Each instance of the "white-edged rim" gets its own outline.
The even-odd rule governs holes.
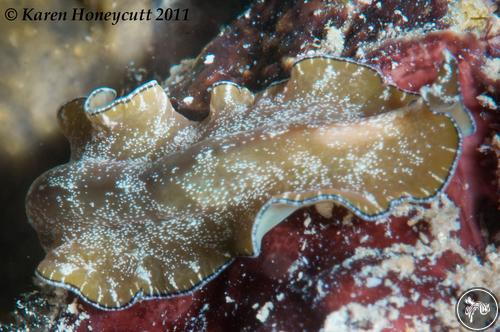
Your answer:
[[[120,104],[125,104],[130,101],[133,97],[150,88],[156,86],[160,86],[156,80],[152,80],[138,86],[126,95],[116,98],[117,94],[116,90],[108,87],[101,87],[96,89],[91,92],[85,100],[84,105],[84,109],[85,113],[93,116],[98,114],[103,113],[111,109]],[[115,95],[115,98],[109,103],[100,107],[94,108],[90,107],[90,103],[93,97],[102,92],[109,92]]]
[[[168,299],[182,296],[189,295],[203,287],[218,276],[230,265],[231,265],[236,258],[231,258],[223,264],[214,272],[201,281],[196,284],[192,287],[186,290],[170,293],[161,293],[153,295],[144,295],[143,289],[138,290],[130,300],[126,304],[122,305],[119,304],[115,307],[109,306],[105,306],[97,302],[91,300],[81,293],[78,287],[68,283],[53,280],[45,277],[37,270],[35,270],[35,276],[44,282],[52,286],[62,288],[72,292],[85,302],[96,308],[106,311],[118,311],[127,309],[131,307],[135,304],[145,300],[164,299]]]

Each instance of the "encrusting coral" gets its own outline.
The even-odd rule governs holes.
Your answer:
[[[473,120],[461,104],[452,58],[448,57],[435,84],[422,89],[422,96],[405,92],[385,83],[376,70],[352,62],[322,56],[302,59],[294,64],[289,80],[275,84],[257,94],[230,82],[218,82],[211,91],[210,116],[202,122],[191,122],[174,110],[164,90],[155,82],[146,83],[125,97],[117,99],[114,91],[106,88],[97,89],[86,99],[78,99],[64,106],[59,113],[59,122],[71,145],[72,153],[70,162],[44,173],[32,186],[27,198],[28,216],[48,254],[36,271],[43,280],[72,290],[97,307],[108,309],[124,308],[141,299],[178,295],[196,289],[211,279],[236,257],[258,255],[264,234],[299,208],[324,201],[334,201],[346,207],[362,218],[371,220],[386,216],[391,207],[403,201],[427,201],[443,190],[454,170],[461,148],[462,136],[474,132]]]

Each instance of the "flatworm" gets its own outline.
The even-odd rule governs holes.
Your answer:
[[[37,270],[37,276],[52,284],[70,289],[95,306],[105,309],[126,308],[138,300],[182,294],[198,288],[215,276],[236,257],[258,255],[262,238],[272,228],[300,207],[327,201],[339,203],[366,220],[373,220],[389,213],[391,207],[403,201],[421,202],[431,199],[446,186],[460,154],[462,135],[473,131],[473,122],[461,103],[452,59],[448,57],[437,82],[423,91],[423,97],[405,92],[385,83],[377,70],[345,60],[324,57],[300,59],[293,67],[290,78],[255,94],[243,87],[223,81],[212,88],[209,117],[201,122],[189,121],[174,110],[164,90],[154,81],[143,85],[125,97],[115,100],[115,91],[105,88],[97,89],[86,99],[77,99],[64,106],[58,114],[59,123],[70,143],[72,152],[70,161],[45,173],[34,182],[27,197],[27,213],[47,253]]]

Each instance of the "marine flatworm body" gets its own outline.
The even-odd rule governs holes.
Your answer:
[[[405,92],[385,83],[376,70],[348,61],[322,57],[301,59],[293,66],[290,78],[256,94],[229,82],[221,82],[212,88],[209,117],[201,122],[191,122],[174,110],[164,90],[155,82],[146,83],[125,97],[117,99],[113,90],[105,88],[96,90],[86,99],[77,99],[64,106],[59,113],[60,126],[70,142],[72,153],[70,162],[44,173],[32,186],[27,198],[28,216],[48,254],[36,270],[39,276],[50,283],[70,289],[95,306],[106,309],[124,308],[141,299],[171,296],[196,289],[212,278],[236,257],[258,255],[262,238],[272,228],[298,208],[324,201],[333,201],[343,205],[364,219],[373,220],[388,213],[393,205],[406,200],[425,202],[444,188],[453,171],[460,151],[462,134],[469,134],[473,128],[471,119],[459,100],[457,82],[452,58],[442,67],[439,81],[423,90],[423,97]]]

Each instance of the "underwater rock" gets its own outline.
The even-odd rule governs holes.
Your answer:
[[[339,55],[352,57],[364,43],[379,40],[382,35],[391,31],[421,28],[426,30],[443,28],[449,24],[443,18],[447,12],[447,1],[433,1],[422,0],[406,3],[398,0],[381,2],[371,1],[358,1],[353,4],[346,1],[328,1],[316,0],[308,1],[275,0],[271,1],[257,1],[232,24],[223,30],[220,35],[208,44],[196,59],[184,68],[183,75],[176,79],[170,78],[165,83],[175,109],[193,119],[201,119],[208,114],[209,95],[212,84],[222,80],[231,81],[255,91],[264,88],[271,83],[287,77],[294,57],[302,55],[311,55],[317,52],[324,55]],[[394,11],[399,13],[395,18]]]

